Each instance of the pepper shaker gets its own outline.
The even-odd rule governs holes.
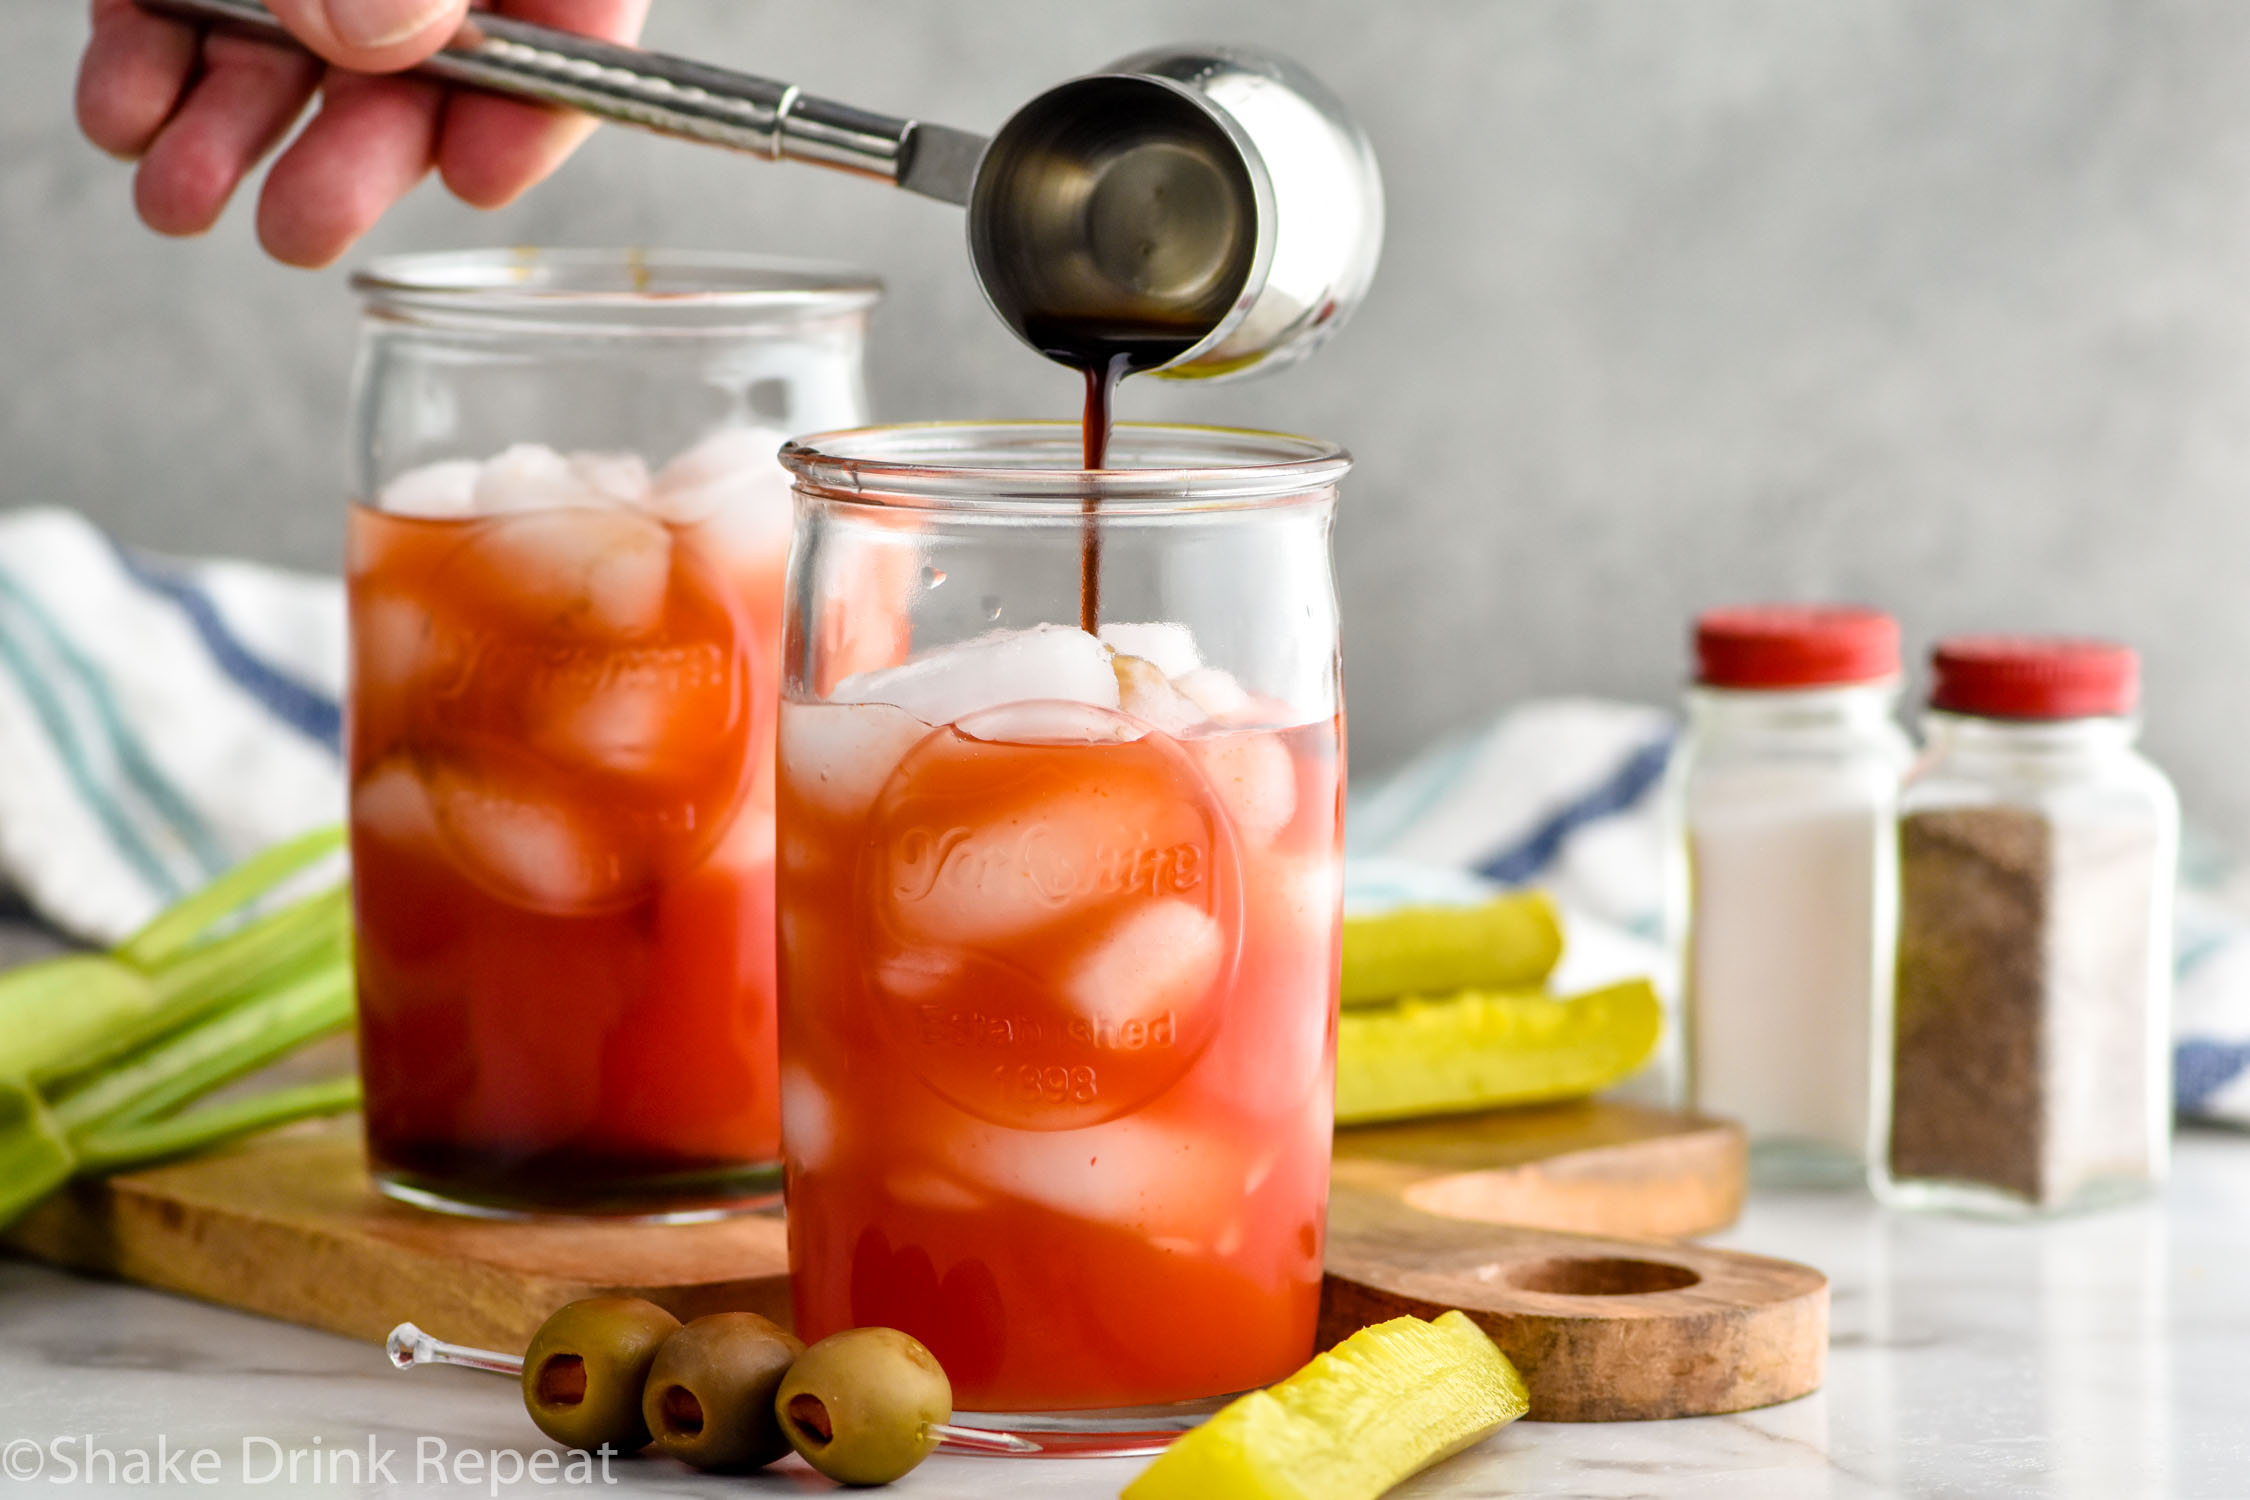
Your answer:
[[[2166,1173],[2172,1106],[2170,1083],[2171,914],[2178,850],[2178,801],[2165,775],[2135,750],[2138,659],[2128,647],[2083,640],[1986,636],[1945,641],[1936,648],[1927,753],[1901,798],[1901,926],[1894,1005],[1878,1032],[1884,1148],[1870,1175],[1878,1196],[1897,1206],[2024,1216],[2088,1207],[2143,1194]]]

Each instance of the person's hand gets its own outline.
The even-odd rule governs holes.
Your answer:
[[[319,267],[336,259],[434,165],[454,194],[477,207],[500,207],[549,174],[593,127],[588,116],[467,90],[452,93],[421,79],[373,76],[409,67],[439,49],[461,24],[470,0],[267,0],[272,11],[325,63],[270,44],[213,33],[142,11],[132,0],[92,0],[92,30],[77,84],[77,114],[86,137],[107,152],[139,163],[134,188],[137,210],[147,225],[165,234],[192,236],[210,228],[245,175],[279,144],[317,92],[321,108],[268,171],[258,207],[257,232],[269,254],[291,264]],[[529,21],[618,41],[637,37],[649,0],[504,0],[494,8]]]

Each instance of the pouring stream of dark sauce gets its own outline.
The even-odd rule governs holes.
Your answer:
[[[1089,473],[1106,469],[1116,386],[1123,376],[1164,366],[1194,346],[1206,330],[1152,325],[1143,320],[1085,315],[1052,320],[1028,330],[1038,348],[1050,358],[1081,372],[1084,386],[1082,417],[1082,463]],[[1080,627],[1090,634],[1098,633],[1100,609],[1101,539],[1098,496],[1089,489],[1082,502],[1082,536],[1080,554]]]
[[[1082,465],[1089,473],[1105,469],[1112,422],[1112,407],[1117,381],[1122,377],[1126,356],[1121,354],[1104,362],[1083,364]],[[1087,634],[1098,634],[1099,611],[1101,539],[1098,520],[1099,500],[1090,490],[1082,500],[1082,532],[1080,570],[1080,626]]]

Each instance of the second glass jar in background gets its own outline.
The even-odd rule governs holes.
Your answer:
[[[1697,684],[1689,696],[1689,728],[1670,772],[1669,931],[1680,965],[1687,1093],[1695,1108],[1740,1121],[1750,1135],[1754,1175],[1768,1183],[1856,1183],[1863,1179],[1870,1131],[1870,1032],[1890,977],[1895,925],[1895,814],[1911,748],[1893,717],[1899,670],[1898,627],[1886,614],[1857,608],[1775,606],[1712,611],[1696,622]]]
[[[808,1341],[856,1324],[895,1325],[923,1340],[951,1375],[960,1421],[1030,1431],[1091,1451],[1145,1451],[1225,1396],[1282,1378],[1311,1356],[1320,1292],[1330,1145],[1340,927],[1343,733],[1329,531],[1346,455],[1329,444],[1262,434],[1120,425],[1106,471],[1083,472],[1076,424],[901,427],[825,435],[784,450],[799,489],[780,763],[782,1097],[795,1327]],[[1079,628],[1086,578],[1099,580],[1099,633]]]
[[[357,382],[348,560],[352,661],[347,721],[362,1070],[371,1169],[392,1195],[455,1209],[668,1213],[707,1211],[778,1188],[773,935],[773,740],[790,501],[775,455],[785,434],[865,420],[862,332],[879,284],[858,272],[739,256],[587,251],[415,255],[380,261],[354,281],[367,307]]]
[[[2126,647],[2079,640],[1994,637],[1953,639],[1936,648],[1927,755],[1905,791],[1901,808],[1901,911],[1895,1008],[1886,1007],[1879,1033],[1886,1074],[1874,1188],[1890,1204],[2017,1216],[2097,1205],[2143,1194],[2166,1173],[2171,1122],[2171,915],[2178,851],[2178,801],[2165,775],[2135,751],[2138,660]]]

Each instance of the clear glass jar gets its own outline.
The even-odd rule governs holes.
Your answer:
[[[1028,1432],[1082,1451],[1143,1451],[1237,1392],[1282,1378],[1311,1356],[1321,1286],[1340,936],[1343,728],[1329,535],[1344,452],[1307,439],[1196,428],[1118,426],[1105,471],[1081,471],[1076,424],[890,427],[819,436],[783,450],[799,493],[781,736],[781,1083],[795,1326],[806,1339],[870,1322],[909,1330],[939,1357],[967,1423]],[[1099,637],[1078,628],[1088,563],[1099,582]]]
[[[790,500],[775,454],[786,433],[864,419],[863,329],[879,284],[853,271],[726,255],[526,250],[382,259],[354,280],[366,304],[354,410],[347,572],[353,654],[347,713],[361,1056],[371,1170],[392,1196],[445,1208],[677,1214],[770,1198],[778,1184],[773,975],[773,736]]]
[[[1686,1097],[1695,1109],[1741,1122],[1750,1137],[1754,1178],[1768,1184],[1856,1184],[1864,1178],[1871,1120],[1869,1037],[1880,996],[1888,990],[1895,929],[1895,812],[1912,749],[1894,717],[1898,683],[1897,627],[1886,615],[1855,609],[1770,607],[1713,612],[1698,623],[1700,682],[1688,695],[1688,727],[1669,773],[1668,930],[1681,978],[1681,1047]]]
[[[2166,1173],[2170,1126],[2171,909],[2178,852],[2178,801],[2165,775],[2135,751],[2128,693],[2104,713],[2008,718],[1940,709],[1927,716],[1927,754],[1905,790],[1901,811],[1901,918],[1896,999],[1883,1016],[1882,1142],[1872,1182],[1890,1204],[2012,1215],[2069,1210],[2140,1195]]]

